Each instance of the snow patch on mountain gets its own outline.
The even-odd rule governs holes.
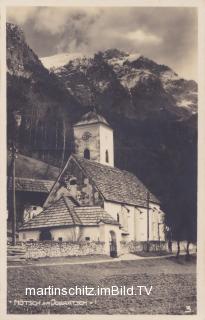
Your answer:
[[[142,54],[137,53],[133,54],[135,53],[124,53],[126,54],[118,55],[117,57],[115,56],[111,58],[107,58],[107,60],[108,64],[113,66],[115,67],[116,65],[123,66],[123,64],[127,61],[132,62],[138,59],[141,55]]]
[[[169,71],[162,72],[160,75],[161,80],[165,82],[168,81],[172,80],[172,81],[180,79],[179,78],[179,77],[176,73],[171,70],[167,70]]]
[[[76,59],[77,58],[83,58],[84,56],[84,54],[77,52],[75,53],[64,53],[58,54],[51,56],[44,57],[40,58],[41,61],[44,66],[44,67],[48,69],[61,67],[65,65],[71,61]]]
[[[127,73],[123,75],[120,77],[119,78],[120,81],[123,86],[124,87],[130,89],[134,88],[140,80],[142,83],[144,80],[149,78],[152,74],[148,70],[144,70],[143,73],[141,70],[137,70],[133,68],[132,68],[129,73]]]
[[[107,89],[109,88],[109,83],[110,82],[103,80],[99,81],[94,83],[96,88],[97,88],[99,92],[103,92]]]
[[[177,103],[178,107],[191,108],[193,104],[193,102],[189,100],[184,99],[180,101],[177,101]]]
[[[137,60],[141,55],[142,54],[136,53],[130,53],[128,57],[126,59],[127,61],[132,62]]]
[[[92,58],[90,58],[83,56],[84,57],[79,57],[69,62],[69,67],[74,69],[78,68],[81,72],[85,73],[88,67],[92,64],[91,62]]]

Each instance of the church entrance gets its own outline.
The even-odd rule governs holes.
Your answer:
[[[110,256],[113,257],[117,257],[117,248],[116,235],[114,231],[110,231]]]
[[[49,229],[47,228],[46,228],[42,230],[40,234],[39,240],[41,241],[52,240],[52,237]]]

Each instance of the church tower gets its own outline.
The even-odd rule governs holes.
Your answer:
[[[94,110],[87,113],[83,116],[79,122],[74,125],[74,133],[75,155],[98,162],[105,165],[114,166],[114,157],[113,134],[113,130],[108,123],[104,117],[100,115]]]

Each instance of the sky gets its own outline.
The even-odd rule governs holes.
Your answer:
[[[113,7],[57,7],[10,7],[7,11],[7,21],[17,24],[23,29],[26,39],[29,45],[39,57],[51,56],[60,53],[82,53],[89,56],[97,52],[112,48],[117,48],[132,53],[139,53],[161,64],[167,65],[184,78],[197,80],[197,11],[195,8],[177,7],[167,8],[153,7],[125,7],[121,8]]]

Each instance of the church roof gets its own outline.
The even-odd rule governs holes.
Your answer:
[[[142,206],[146,206],[147,192],[149,192],[151,202],[159,203],[159,201],[146,187],[135,175],[127,171],[123,170],[96,162],[75,156],[73,156],[80,166],[84,171],[88,177],[92,180],[100,192],[103,196],[105,200],[126,204]]]
[[[106,119],[101,115],[100,115],[95,111],[91,111],[87,113],[82,116],[81,120],[74,125],[74,126],[78,126],[92,124],[99,123],[104,124],[108,126],[110,126]]]
[[[109,224],[120,224],[110,216],[103,208],[99,207],[84,207],[76,206],[71,197],[62,197],[55,202],[49,207],[44,210],[39,214],[27,222],[22,225],[18,230],[24,230],[37,229],[47,227],[60,227],[64,226],[85,225],[97,225],[101,222]]]
[[[35,192],[49,193],[53,185],[54,185],[55,181],[49,180],[34,179],[28,178],[24,178],[16,177],[15,180],[15,189],[16,191]],[[11,190],[12,186],[12,180],[13,179],[9,178],[8,183],[8,189]]]

